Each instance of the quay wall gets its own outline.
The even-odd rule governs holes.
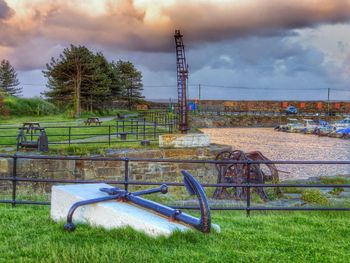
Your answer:
[[[124,180],[125,165],[123,161],[101,161],[67,160],[20,159],[17,160],[17,177],[30,178],[62,179],[95,180]],[[135,162],[129,161],[129,181],[153,181],[184,182],[180,171],[184,169],[189,171],[203,183],[215,183],[217,178],[217,171],[213,164],[164,163],[149,162]],[[231,146],[217,145],[213,144],[209,147],[180,149],[163,149],[145,150],[139,149],[117,150],[108,154],[108,157],[149,158],[184,159],[195,160],[213,160],[218,153],[224,150],[231,150]],[[50,192],[52,184],[44,183],[17,182],[18,189],[28,189],[28,191],[45,192]],[[12,159],[5,159],[3,157],[0,161],[0,177],[11,176],[13,163]],[[0,181],[0,191],[10,190],[12,186],[12,182]]]
[[[242,127],[276,127],[277,125],[284,124],[288,123],[288,118],[293,118],[301,120],[304,119],[311,119],[316,120],[320,119],[320,117],[315,116],[311,117],[295,116],[270,116],[248,115],[208,115],[203,114],[199,115],[190,115],[190,124],[192,128],[216,128]],[[338,116],[327,116],[325,117],[321,117],[322,120],[328,121],[330,122],[339,120],[344,117]]]
[[[207,111],[220,111],[243,112],[275,112],[277,113],[284,112],[288,106],[294,106],[298,108],[299,112],[312,113],[322,113],[333,112],[337,113],[350,114],[350,102],[346,101],[281,101],[244,101],[222,100],[196,100],[197,106],[198,104],[200,110]]]

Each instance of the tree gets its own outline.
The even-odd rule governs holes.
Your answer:
[[[82,92],[83,96],[86,100],[85,104],[90,111],[93,111],[94,105],[98,105],[98,108],[104,108],[104,105],[108,104],[112,100],[111,95],[111,89],[113,74],[110,63],[105,58],[102,53],[98,53],[94,56],[93,61],[94,69],[91,76],[93,76],[89,80],[87,84],[84,88]]]
[[[20,84],[17,78],[17,74],[15,70],[8,60],[2,60],[0,64],[0,89],[5,95],[12,96],[17,96],[21,94],[22,90],[22,88],[17,86]]]
[[[100,105],[96,102],[100,102],[106,99],[110,99],[110,91],[109,87],[110,83],[111,68],[101,52],[96,55],[84,46],[76,46],[72,45],[68,48],[65,48],[63,52],[58,59],[52,58],[49,64],[46,65],[46,70],[42,72],[48,80],[47,86],[49,90],[43,94],[53,102],[59,104],[73,107],[75,116],[80,116],[83,106],[87,109],[93,110],[93,105]]]
[[[142,92],[143,88],[142,79],[142,73],[136,69],[132,63],[128,61],[123,61],[119,60],[116,64],[114,62],[112,63],[118,77],[119,85],[122,97],[128,101],[128,106],[130,110],[134,103],[139,101],[143,99]]]
[[[142,88],[142,77],[141,72],[137,71],[131,62],[125,62],[121,61],[109,63],[102,53],[94,53],[84,46],[76,46],[72,45],[68,48],[65,48],[62,53],[58,58],[52,58],[50,62],[46,66],[46,70],[43,71],[44,76],[48,79],[47,86],[49,90],[43,93],[51,102],[63,106],[73,107],[75,116],[79,116],[83,109],[92,111],[96,109],[102,109],[110,105],[113,99],[126,98],[129,102],[129,108],[136,101],[143,98],[141,94]]]

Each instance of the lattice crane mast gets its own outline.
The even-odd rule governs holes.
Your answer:
[[[182,38],[183,36],[180,32],[180,30],[175,30],[175,35],[174,35],[176,47],[176,51],[177,73],[177,80],[178,102],[178,111],[180,119],[179,122],[179,129],[182,133],[186,133],[189,129],[188,121],[187,102],[187,90],[188,70],[188,66],[186,62],[185,51],[183,42]]]

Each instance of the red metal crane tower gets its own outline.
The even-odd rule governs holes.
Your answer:
[[[180,30],[175,30],[175,35],[174,35],[176,47],[176,51],[177,73],[177,79],[178,101],[178,111],[180,119],[179,122],[179,129],[182,133],[186,133],[189,129],[188,121],[187,102],[187,88],[188,70],[188,66],[186,63],[185,51],[183,42],[182,38],[183,36],[180,32]]]

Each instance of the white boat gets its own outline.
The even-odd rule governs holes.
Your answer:
[[[314,130],[318,127],[318,123],[311,119],[304,119],[298,124],[293,126],[290,130],[292,132],[300,132],[309,133],[313,133]]]
[[[334,127],[336,131],[338,130],[345,129],[349,127],[350,127],[350,119],[349,117],[344,119],[334,123],[333,127]]]
[[[283,125],[278,125],[280,126],[275,127],[275,130],[282,131],[291,131],[291,129],[294,129],[292,128],[300,125],[300,124],[298,120],[299,119],[296,119],[288,118],[288,123]]]

